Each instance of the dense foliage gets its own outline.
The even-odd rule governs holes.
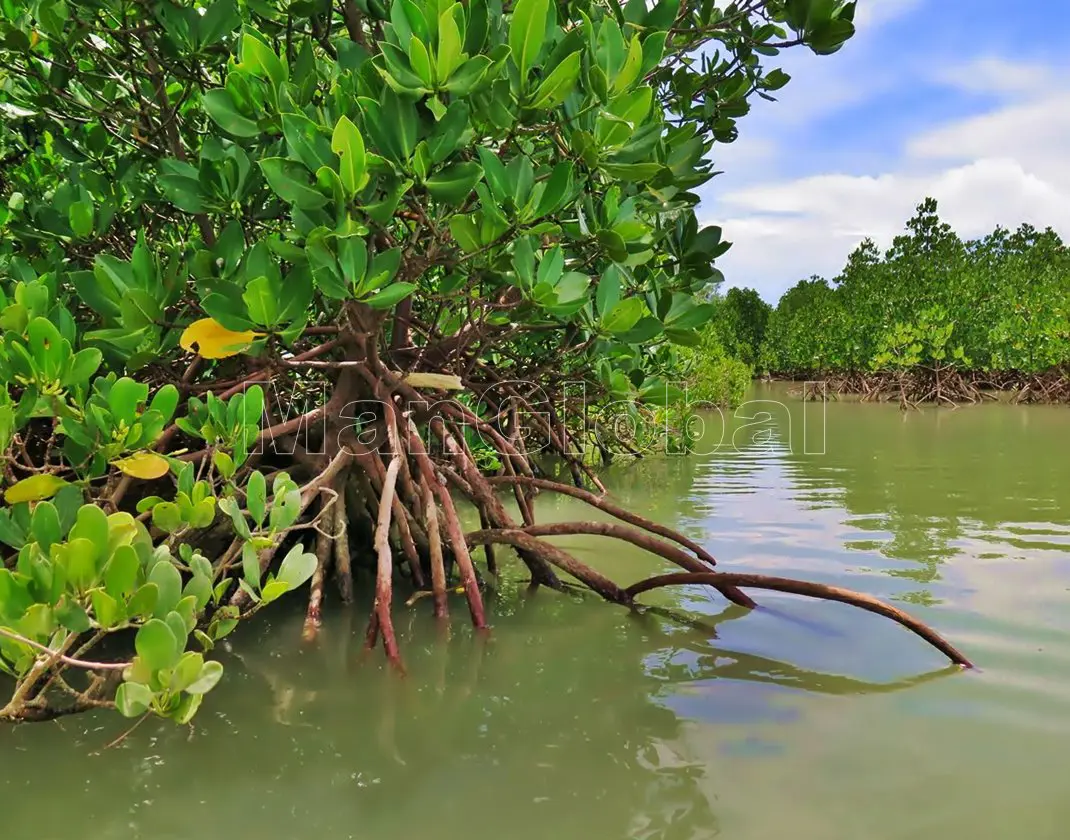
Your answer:
[[[936,202],[930,199],[920,204],[903,235],[897,237],[883,255],[869,239],[852,252],[842,273],[830,282],[816,277],[801,282],[784,294],[769,320],[760,366],[776,373],[805,376],[829,373],[928,371],[935,374],[970,373],[999,385],[1008,373],[1026,377],[1064,368],[1070,361],[1070,251],[1052,230],[1039,231],[1025,224],[1013,233],[1000,228],[984,238],[965,242],[938,218]]]
[[[757,365],[772,307],[753,289],[732,287],[724,295],[716,294],[711,299],[714,309],[710,324],[725,351],[731,356],[752,367]]]
[[[731,4],[502,0],[297,0],[0,0],[0,190],[0,449],[6,458],[0,528],[0,666],[15,686],[0,719],[28,719],[113,703],[126,716],[153,713],[188,722],[223,670],[205,655],[244,617],[308,583],[308,636],[315,635],[325,578],[334,576],[344,600],[352,596],[354,565],[372,567],[376,597],[367,637],[398,663],[390,616],[395,555],[411,586],[431,589],[436,615],[446,616],[447,577],[455,567],[474,623],[484,625],[480,588],[468,546],[507,543],[517,548],[535,583],[560,587],[556,567],[621,604],[634,597],[541,538],[532,513],[536,448],[564,458],[576,483],[598,482],[580,451],[592,432],[587,406],[614,400],[633,407],[672,400],[682,347],[693,346],[714,308],[703,299],[721,278],[712,263],[727,247],[716,228],[697,227],[694,189],[712,177],[711,145],[732,140],[752,95],[768,96],[789,78],[763,61],[788,45],[831,54],[853,33],[854,4],[837,0],[748,0]],[[696,544],[638,516],[626,520],[690,547],[685,568],[713,562]],[[484,530],[463,535],[453,494],[476,507]],[[578,381],[587,389],[581,411],[556,411],[564,387]],[[500,502],[491,480],[513,487],[522,527]],[[116,633],[133,637],[133,660],[111,660],[124,646],[99,644]],[[739,603],[753,603],[727,583],[717,587]]]
[[[702,331],[700,344],[683,350],[686,393],[689,406],[700,404],[734,407],[740,404],[753,377],[753,368],[737,356],[729,353],[723,344],[716,320]]]

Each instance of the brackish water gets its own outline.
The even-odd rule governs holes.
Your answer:
[[[299,645],[303,606],[298,600],[235,634],[224,681],[208,698],[192,730],[147,721],[116,747],[101,751],[127,724],[107,713],[0,730],[0,834],[7,840],[126,840],[484,838],[807,840],[1062,840],[1070,820],[1065,773],[1070,760],[1070,474],[1066,446],[1067,408],[992,406],[902,414],[895,407],[841,403],[804,406],[776,387],[753,394],[787,404],[743,407],[741,416],[771,409],[765,423],[728,417],[721,450],[706,457],[655,457],[610,471],[605,483],[622,504],[683,529],[711,549],[724,568],[792,575],[855,588],[901,604],[946,634],[980,665],[974,673],[947,669],[941,655],[893,623],[850,607],[758,592],[763,608],[747,614],[701,588],[651,593],[649,599],[677,615],[635,614],[600,602],[507,584],[488,602],[494,630],[488,639],[473,638],[457,599],[451,636],[437,635],[426,601],[394,611],[408,674],[402,681],[360,652],[365,614],[329,609],[320,642],[310,650]],[[596,537],[557,540],[624,584],[663,568],[637,549]],[[542,498],[541,520],[591,518],[579,502]],[[720,436],[714,415],[709,440]]]

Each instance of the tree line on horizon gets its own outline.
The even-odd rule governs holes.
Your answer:
[[[902,232],[883,253],[868,237],[850,254],[842,271],[830,280],[814,275],[795,284],[772,308],[753,289],[732,289],[714,301],[717,311],[712,326],[728,353],[750,364],[757,373],[793,378],[840,376],[851,391],[868,378],[897,377],[908,373],[934,377],[968,376],[982,386],[1026,388],[1037,378],[1061,378],[1070,357],[1070,251],[1055,231],[1023,224],[1014,231],[998,227],[985,237],[964,239],[939,217],[937,202],[929,197],[920,204]]]

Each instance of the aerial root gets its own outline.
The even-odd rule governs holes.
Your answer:
[[[374,606],[367,633],[371,647],[380,635],[387,657],[391,664],[400,668],[401,663],[391,616],[392,582],[392,556],[389,541],[389,534],[395,487],[402,459],[394,457],[387,468],[379,504],[378,520],[374,538],[374,545],[377,557],[377,569]]]
[[[700,573],[708,571],[708,566],[677,546],[656,538],[635,528],[613,523],[581,521],[577,522],[559,522],[540,525],[527,526],[520,530],[534,537],[547,537],[573,535],[600,535],[628,542],[651,553],[662,557],[691,572]],[[721,584],[714,587],[733,603],[748,608],[753,608],[757,605],[752,599],[736,587]],[[482,540],[482,535],[490,533],[490,529],[484,529],[466,537],[470,543]],[[491,546],[492,540],[488,537],[484,543]]]
[[[701,561],[710,567],[716,566],[716,560],[708,551],[696,542],[674,530],[614,504],[604,497],[583,489],[546,479],[531,478],[522,476],[500,476],[487,479],[493,484],[521,484],[528,487],[559,493],[578,499],[624,522],[676,543],[691,551]],[[718,590],[732,602],[752,609],[756,604],[750,597],[728,583]],[[675,562],[680,561],[664,554],[662,549],[641,545]],[[612,536],[635,542],[634,538],[616,533]],[[684,567],[692,571],[706,571],[689,565]],[[665,544],[653,541],[660,547]]]
[[[333,543],[335,577],[342,603],[350,604],[353,599],[353,581],[351,563],[351,556],[348,532],[347,504],[344,495],[334,507],[334,536]]]
[[[821,584],[758,574],[714,572],[691,573],[686,572],[655,576],[632,585],[625,591],[632,598],[650,590],[667,586],[693,584],[708,584],[714,586],[728,584],[742,587],[784,592],[824,600],[845,603],[893,620],[919,636],[944,654],[954,663],[966,668],[974,667],[969,659],[929,626],[901,610],[874,597],[842,588]]]
[[[543,541],[522,530],[499,530],[479,531],[468,535],[467,540],[472,544],[484,544],[488,542],[508,544],[539,557],[573,576],[608,600],[619,604],[630,605],[633,599],[631,595],[611,580],[553,544]]]
[[[317,565],[311,580],[309,600],[302,635],[303,642],[309,643],[316,639],[321,623],[321,609],[323,597],[323,587],[327,569],[334,554],[333,543],[337,542],[333,534],[324,529],[336,520],[330,503],[338,498],[325,488],[321,493],[321,508],[320,521],[326,524],[319,526],[316,544]]]

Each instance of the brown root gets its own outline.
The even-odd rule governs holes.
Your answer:
[[[628,542],[665,559],[691,572],[700,573],[708,571],[708,567],[697,559],[673,545],[657,539],[636,529],[613,523],[591,522],[557,522],[548,524],[531,526],[521,529],[535,537],[575,535],[583,534],[604,536]],[[751,598],[734,586],[714,585],[730,602],[749,609],[753,608],[757,605]],[[468,535],[469,542],[473,542],[472,535]]]
[[[353,588],[352,565],[348,531],[347,506],[343,497],[336,504],[334,508],[334,535],[333,544],[335,577],[342,603],[349,604],[353,602]]]
[[[692,584],[730,584],[743,587],[785,592],[823,600],[845,603],[893,620],[919,636],[948,657],[953,663],[971,669],[973,664],[958,650],[926,624],[895,607],[871,596],[838,587],[765,575],[742,573],[704,572],[700,573],[676,573],[652,577],[632,585],[626,591],[630,597],[664,586]]]
[[[394,665],[400,667],[401,663],[390,612],[392,592],[392,556],[389,541],[389,533],[395,486],[401,463],[400,457],[395,456],[387,469],[379,505],[379,513],[374,542],[377,558],[377,570],[374,607],[368,630],[368,638],[374,641],[375,635],[381,635],[388,660]]]
[[[446,620],[448,613],[445,570],[439,524],[439,512],[435,502],[433,493],[427,481],[421,478],[424,509],[425,525],[428,534],[434,610],[435,618]]]
[[[540,557],[576,578],[608,600],[619,604],[630,605],[633,599],[626,591],[609,579],[556,546],[537,538],[522,530],[492,530],[475,532],[468,537],[473,544],[483,544],[490,542],[509,544]]]
[[[317,566],[311,579],[309,601],[302,633],[303,642],[310,643],[316,639],[321,623],[321,611],[324,582],[328,565],[333,554],[332,541],[332,534],[324,530],[322,524],[318,531],[316,547]],[[320,519],[332,522],[335,518],[329,504],[337,497],[332,497],[326,490],[321,495],[322,503]]]
[[[699,544],[674,530],[618,506],[604,498],[581,488],[571,486],[545,479],[511,476],[502,476],[489,479],[491,483],[519,483],[532,487],[559,493],[579,499],[596,508],[622,521],[672,541],[690,550],[702,561],[711,567],[716,565],[716,559]],[[748,596],[729,585],[720,590],[731,602],[750,607],[755,606],[755,602]]]

